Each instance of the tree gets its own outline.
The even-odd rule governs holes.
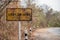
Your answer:
[[[59,16],[60,18],[60,13],[56,11],[51,15],[51,17],[49,23],[50,26],[53,27],[60,27],[60,21]]]
[[[5,0],[4,4],[3,2],[2,5],[2,7],[0,3],[0,40],[14,40],[18,40],[18,22],[14,22],[13,20],[13,22],[9,21],[6,21],[6,8],[8,7],[12,8],[11,7],[13,8],[16,7],[17,9],[18,6],[16,2],[15,1],[16,5],[14,5],[13,4],[15,3],[13,2],[10,1],[12,0],[8,1],[10,0],[7,1]],[[10,4],[10,2],[12,3]],[[12,7],[11,5],[12,5],[13,5]],[[7,5],[8,5],[8,6],[7,7]],[[15,38],[16,38],[17,39],[15,39]],[[4,1],[2,0],[3,1],[2,2]],[[1,1],[0,1],[0,2],[1,2]]]

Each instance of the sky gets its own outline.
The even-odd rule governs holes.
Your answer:
[[[35,1],[37,5],[40,5],[45,4],[52,8],[54,9],[52,10],[55,10],[60,11],[60,0],[37,0]]]
[[[60,11],[60,0],[35,0],[36,5],[40,6],[41,5],[45,4],[52,8],[53,10]],[[24,0],[23,0],[22,5],[25,5]]]

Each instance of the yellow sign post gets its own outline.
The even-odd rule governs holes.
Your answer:
[[[32,9],[28,8],[7,8],[6,11],[6,20],[9,21],[31,21],[32,19]]]

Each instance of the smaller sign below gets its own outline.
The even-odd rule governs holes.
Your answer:
[[[28,8],[7,8],[6,11],[6,20],[9,21],[32,21],[32,9]]]

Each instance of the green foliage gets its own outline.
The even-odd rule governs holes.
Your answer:
[[[48,25],[51,27],[60,27],[60,18],[59,20],[60,16],[60,13],[57,12],[53,14],[52,15],[51,17]]]

